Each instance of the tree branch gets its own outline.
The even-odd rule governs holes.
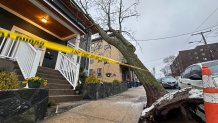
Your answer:
[[[122,14],[123,2],[124,1],[120,0],[119,13],[119,30],[120,34],[122,30]]]

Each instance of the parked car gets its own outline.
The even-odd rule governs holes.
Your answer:
[[[181,88],[190,87],[196,88],[199,89],[203,88],[202,73],[202,66],[208,66],[212,73],[212,77],[215,79],[216,83],[217,86],[218,84],[218,60],[216,60],[212,61],[205,62],[194,64],[186,68],[184,72],[183,72],[179,81],[179,85]]]
[[[166,77],[161,78],[161,80],[160,80],[162,85],[163,85],[164,88],[178,88],[178,82],[174,77],[170,76],[166,76]]]

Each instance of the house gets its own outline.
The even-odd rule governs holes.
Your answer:
[[[178,56],[175,59],[171,65],[170,65],[173,76],[180,76],[180,75],[186,68],[187,67],[191,65],[196,63],[208,61],[213,60],[217,60],[218,58],[218,43],[211,43],[213,44],[201,45],[200,45],[193,49],[180,51],[179,52]]]
[[[96,33],[97,31],[93,24],[85,15],[75,2],[72,0],[4,0],[0,0],[0,28],[8,30],[28,36],[40,39],[43,39],[58,43],[69,47],[73,47],[88,51],[90,50],[89,44],[91,40],[90,39],[91,34]],[[0,38],[0,55],[1,59],[9,59],[14,61],[18,64],[20,72],[19,78],[20,82],[23,79],[36,76],[36,75],[44,78],[48,80],[49,97],[57,102],[70,101],[74,100],[74,90],[77,85],[78,80],[79,68],[82,66],[87,72],[89,69],[89,60],[78,56],[67,54],[37,46],[22,42],[18,42],[7,38]]]
[[[104,82],[113,82],[113,80],[118,80],[122,82],[131,82],[138,81],[137,77],[131,69],[131,68],[117,64],[110,64],[106,62],[93,60],[91,58],[90,63],[90,69],[89,74],[95,75],[96,77]],[[109,44],[101,38],[96,38],[92,40],[91,49],[91,53],[92,51],[95,55],[96,54],[103,56],[119,61],[123,63],[127,63],[126,59],[124,57],[117,48]]]

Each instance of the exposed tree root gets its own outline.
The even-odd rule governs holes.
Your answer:
[[[147,108],[142,112],[141,121],[145,121],[146,119],[146,123],[153,122],[161,122],[165,120],[170,117],[172,118],[175,115],[179,113],[181,116],[185,117],[190,120],[193,120],[193,116],[190,112],[190,110],[194,111],[196,110],[198,105],[203,103],[203,98],[201,97],[195,97],[190,98],[190,93],[191,88],[187,88],[173,93],[169,93],[159,99],[154,103],[153,103],[151,107]]]

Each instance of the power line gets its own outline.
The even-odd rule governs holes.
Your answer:
[[[202,22],[194,31],[198,30],[211,16],[218,10],[218,8],[217,8],[208,16],[207,17],[207,18],[203,21]],[[186,42],[189,42],[191,38],[191,37],[190,35]]]
[[[197,30],[210,18],[218,9],[217,7],[204,21],[194,30]]]
[[[205,29],[210,29],[218,26],[218,25],[213,25],[215,26],[211,26],[200,30],[186,33],[176,35],[172,36],[169,36],[157,38],[153,38],[141,40],[128,40],[131,41],[141,41],[145,42],[155,40],[160,40],[174,38],[183,36],[188,35],[192,35],[190,34],[196,33],[200,31],[207,30]]]
[[[201,31],[211,28],[218,26],[218,25],[212,26],[204,29],[198,30],[213,14],[218,10],[218,8],[217,8],[208,16],[207,17],[193,32],[181,34],[172,36],[168,36],[159,38],[154,38],[142,40],[136,40],[139,41],[144,41],[159,40],[166,39],[179,37],[187,35]],[[190,40],[190,36],[189,39],[187,40]]]

